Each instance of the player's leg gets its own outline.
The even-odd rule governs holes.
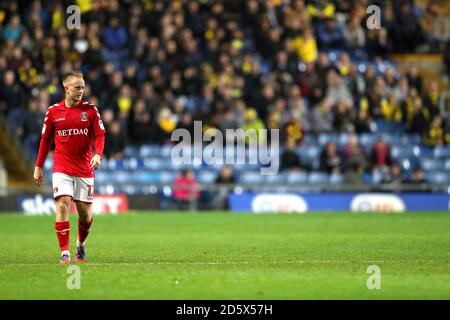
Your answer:
[[[76,178],[74,198],[76,203],[78,215],[79,216],[78,223],[78,238],[76,243],[77,251],[75,261],[80,262],[86,261],[86,240],[90,232],[93,220],[92,213],[93,187],[93,178]]]
[[[70,237],[70,225],[69,218],[71,201],[73,197],[73,190],[74,186],[73,179],[67,175],[59,173],[54,173],[52,176],[54,198],[56,202],[56,215],[55,228],[61,252],[60,263],[62,264],[66,264],[70,263],[69,241]]]

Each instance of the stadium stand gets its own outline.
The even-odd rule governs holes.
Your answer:
[[[172,1],[155,0],[129,1],[76,0],[82,11],[81,28],[69,31],[64,24],[67,14],[63,11],[70,1],[35,1],[30,6],[24,1],[3,1],[0,5],[0,113],[6,122],[8,135],[1,138],[20,142],[22,155],[32,165],[38,148],[41,124],[47,107],[62,99],[61,76],[68,70],[81,69],[86,77],[86,98],[99,106],[107,130],[105,160],[97,175],[96,183],[102,193],[126,192],[138,194],[155,192],[151,185],[170,184],[183,168],[192,168],[200,184],[213,184],[224,164],[181,165],[171,161],[171,132],[180,127],[192,132],[194,120],[203,120],[203,130],[214,127],[224,133],[226,129],[249,128],[281,129],[280,158],[286,143],[293,143],[300,164],[273,176],[261,176],[256,165],[234,165],[234,173],[238,184],[302,185],[335,186],[351,181],[374,185],[390,183],[400,167],[401,183],[409,183],[417,171],[423,172],[426,182],[435,185],[450,185],[449,117],[448,106],[442,98],[447,90],[445,67],[449,65],[450,32],[448,3],[444,1],[342,1],[288,0],[212,1],[204,0]],[[366,7],[373,3],[382,7],[382,29],[368,30]],[[335,144],[337,151],[333,158],[337,165],[329,167],[321,165],[320,158],[328,143]],[[388,147],[373,151],[374,145],[382,137]],[[438,23],[435,28],[424,28],[433,16]],[[44,166],[48,172],[53,161],[49,158]]]

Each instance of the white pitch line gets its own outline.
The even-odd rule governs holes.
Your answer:
[[[436,262],[433,260],[410,260],[404,261],[400,260],[375,260],[359,261],[337,260],[291,260],[289,261],[272,261],[268,262],[252,261],[207,261],[203,262],[189,261],[184,262],[178,261],[140,262],[128,262],[106,263],[98,262],[100,263],[95,263],[88,262],[76,265],[99,266],[122,266],[145,265],[236,265],[243,264],[247,265],[252,264],[264,264],[268,265],[273,264],[299,264],[312,263],[310,264],[318,263],[329,264],[333,263],[337,264],[352,263],[420,263],[429,263]],[[0,267],[16,267],[25,266],[29,267],[36,266],[50,266],[57,265],[57,263],[52,264],[44,263],[39,264],[39,263],[8,263],[4,264],[0,264]]]

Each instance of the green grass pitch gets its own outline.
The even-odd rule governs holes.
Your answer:
[[[340,214],[324,213],[272,215],[213,213],[131,213],[126,215],[106,216],[95,216],[93,228],[88,242],[89,263],[79,264],[81,289],[67,289],[68,267],[58,265],[58,253],[53,216],[34,217],[6,214],[0,214],[0,299],[275,299],[450,299],[450,217],[449,213],[358,214],[344,213]],[[381,289],[368,290],[367,284],[369,265],[379,266],[381,274]],[[71,251],[73,256],[77,231],[76,216],[71,216]]]

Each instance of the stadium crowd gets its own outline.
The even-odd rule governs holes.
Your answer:
[[[283,169],[303,166],[289,151],[302,144],[306,136],[323,132],[356,133],[341,151],[332,143],[326,145],[321,156],[321,170],[332,173],[356,166],[358,171],[387,165],[395,178],[400,167],[392,161],[387,141],[379,140],[370,153],[365,153],[358,144],[358,134],[376,131],[378,120],[398,124],[404,132],[420,134],[425,144],[431,146],[444,145],[450,141],[447,121],[439,115],[440,88],[437,80],[425,84],[415,67],[402,75],[387,59],[389,53],[413,52],[423,45],[430,52],[443,52],[449,44],[441,42],[428,27],[435,10],[433,2],[424,12],[419,12],[413,1],[289,0],[210,1],[206,0],[170,1],[159,0],[125,1],[76,0],[82,11],[80,29],[70,30],[65,25],[67,16],[65,9],[71,2],[33,0],[29,6],[23,1],[2,1],[0,5],[0,112],[8,120],[10,132],[23,143],[30,156],[34,156],[38,147],[42,120],[48,106],[62,99],[61,77],[67,70],[78,69],[84,72],[86,81],[85,97],[100,107],[107,133],[105,152],[108,157],[122,159],[126,145],[169,144],[171,132],[178,127],[193,130],[193,120],[202,120],[205,128],[229,129],[242,128],[279,128],[286,150],[282,157]],[[373,30],[366,28],[367,6],[373,3],[383,8],[381,29]]]

